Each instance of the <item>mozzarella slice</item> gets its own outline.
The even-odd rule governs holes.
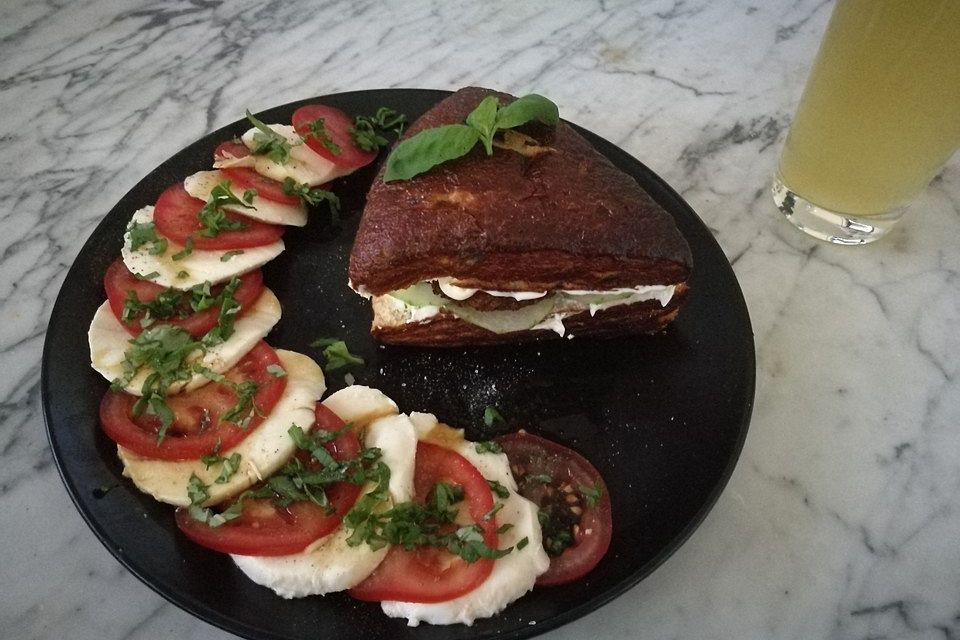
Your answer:
[[[124,475],[130,478],[140,490],[163,502],[179,506],[188,506],[187,485],[193,473],[208,487],[209,497],[204,506],[219,503],[237,494],[280,469],[295,451],[296,447],[288,433],[290,426],[295,423],[307,431],[314,425],[316,403],[325,391],[324,377],[321,369],[310,357],[294,352],[277,349],[277,354],[287,375],[286,388],[274,408],[258,427],[236,446],[220,454],[227,458],[237,452],[241,455],[239,468],[225,484],[214,483],[221,470],[219,465],[212,465],[208,470],[201,460],[166,461],[142,457],[118,445],[118,454],[124,465]]]
[[[306,207],[301,203],[297,205],[292,205],[276,202],[256,195],[251,201],[252,208],[227,204],[223,208],[266,223],[301,227],[306,225],[307,221]],[[213,189],[223,181],[229,181],[228,177],[219,171],[200,171],[184,179],[184,188],[192,197],[207,201]]]
[[[270,124],[269,128],[285,138],[291,146],[289,160],[284,164],[280,164],[263,155],[250,155],[239,158],[220,159],[214,162],[216,168],[236,166],[251,167],[260,174],[283,183],[288,176],[298,183],[305,183],[311,186],[318,186],[339,177],[352,173],[354,169],[339,166],[316,153],[305,144],[291,125]],[[253,127],[242,136],[243,143],[252,150],[255,146],[254,137],[259,131]]]
[[[494,615],[533,588],[536,578],[548,569],[550,561],[542,546],[542,535],[537,516],[537,507],[519,494],[505,454],[477,453],[475,443],[462,439],[462,432],[439,425],[433,414],[411,413],[410,417],[416,428],[419,438],[448,447],[468,459],[488,480],[500,482],[510,493],[508,498],[499,500],[505,506],[496,514],[498,525],[509,523],[514,526],[499,536],[500,548],[513,547],[511,553],[495,561],[491,575],[476,589],[455,599],[437,603],[412,603],[393,601],[383,601],[380,606],[388,616],[406,618],[409,626],[418,626],[421,621],[433,624],[471,624],[477,619]],[[515,546],[525,537],[529,543],[519,551]]]
[[[350,423],[359,428],[380,417],[398,413],[398,408],[394,401],[377,389],[361,385],[351,385],[332,394],[324,400],[323,404],[345,422]]]
[[[351,546],[346,542],[351,532],[342,526],[335,531],[319,540],[302,553],[276,557],[232,556],[237,566],[255,582],[270,588],[285,599],[324,594],[348,589],[360,583],[374,571],[387,554],[388,546],[375,551],[365,544]],[[393,503],[411,500],[414,494],[414,465],[417,441],[413,425],[407,416],[395,414],[377,418],[366,427],[365,446],[381,448],[383,462],[391,469],[389,492]],[[355,415],[369,415],[377,410],[378,399],[369,394],[364,397],[371,402],[355,407]],[[376,486],[369,482],[364,492],[372,491]],[[350,420],[357,426],[358,421]]]
[[[265,288],[250,309],[235,320],[233,335],[222,343],[208,348],[200,360],[203,365],[219,373],[227,371],[243,358],[258,341],[265,337],[281,317],[280,302],[271,290]],[[92,367],[110,381],[122,377],[125,354],[133,338],[115,317],[108,302],[104,302],[96,312],[90,326],[88,337]],[[172,384],[170,393],[175,393],[183,389],[191,390],[202,386],[210,380],[201,374],[196,374],[188,381]],[[142,395],[142,384],[151,371],[144,369],[139,372],[125,388],[126,392],[135,395]]]
[[[154,275],[149,280],[161,286],[187,289],[207,281],[215,284],[260,267],[280,254],[285,249],[282,239],[268,245],[243,249],[241,253],[234,253],[229,250],[195,250],[180,260],[174,260],[173,256],[183,248],[171,241],[163,255],[150,255],[151,245],[144,245],[135,250],[131,248],[130,233],[126,231],[121,252],[124,263],[131,272],[140,276]],[[131,221],[142,224],[153,222],[154,206],[147,206],[135,212]]]

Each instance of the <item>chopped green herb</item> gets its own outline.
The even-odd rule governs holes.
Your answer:
[[[329,151],[334,155],[340,155],[342,151],[341,147],[330,137],[325,128],[325,119],[321,117],[307,123],[308,133],[300,135],[304,141],[311,137],[317,140]]]
[[[356,116],[353,125],[349,130],[353,143],[359,148],[366,152],[376,151],[380,148],[389,144],[389,140],[385,137],[386,133],[391,132],[400,136],[406,123],[406,116],[386,107],[380,107],[374,116]]]
[[[350,353],[345,341],[334,338],[320,338],[311,343],[311,346],[316,348],[323,347],[323,354],[326,360],[324,371],[330,371],[350,365],[360,365],[364,364],[363,358]]]
[[[488,485],[490,486],[491,490],[498,498],[505,499],[509,497],[509,492],[507,488],[499,482],[494,480],[487,480]]]
[[[184,279],[190,276],[189,272],[185,270],[180,270],[175,276],[179,279]]]
[[[494,549],[485,545],[482,528],[476,524],[461,526],[451,533],[440,533],[455,522],[458,510],[456,505],[463,500],[462,488],[443,482],[438,482],[428,496],[428,500],[423,504],[411,502],[400,503],[385,511],[378,508],[381,503],[372,498],[364,505],[360,504],[364,499],[380,490],[380,485],[373,493],[365,495],[343,520],[345,526],[353,531],[348,538],[348,545],[355,546],[366,543],[376,550],[388,544],[400,545],[409,550],[424,546],[444,548],[468,562],[474,562],[482,558],[499,558],[511,552],[512,548]],[[492,519],[496,508],[488,514]],[[386,492],[386,484],[381,491]]]
[[[222,464],[221,472],[214,482],[217,484],[224,484],[230,480],[239,468],[241,460],[241,454],[236,452],[227,457],[221,456],[217,450],[213,453],[202,456],[201,460],[207,469],[216,464]],[[219,442],[217,448],[219,450]]]
[[[244,250],[232,250],[224,253],[220,258],[220,262],[226,262],[230,261],[234,257],[244,254]]]
[[[337,214],[340,209],[340,202],[338,197],[333,192],[318,188],[311,188],[307,183],[297,183],[292,177],[287,177],[282,184],[283,192],[287,195],[296,196],[300,198],[304,203],[316,206],[323,202],[327,202],[332,213]]]
[[[484,418],[483,416],[484,424],[488,427],[492,426],[497,422],[501,423],[505,422],[504,418],[494,406],[487,406],[484,411]]]
[[[221,421],[231,422],[242,428],[246,428],[252,419],[259,411],[254,402],[254,397],[260,387],[255,381],[249,380],[245,380],[239,383],[229,383],[237,396],[237,402],[220,416]]]
[[[141,369],[147,368],[153,371],[146,377],[141,388],[141,396],[132,408],[133,416],[139,416],[145,412],[157,416],[162,424],[157,435],[158,442],[162,440],[168,428],[172,425],[173,415],[164,399],[170,386],[177,382],[189,380],[193,371],[188,361],[205,348],[184,330],[174,325],[158,325],[150,327],[130,341],[130,346],[124,354],[123,375],[112,382],[111,389],[122,390],[131,382]]]
[[[496,531],[498,535],[502,535],[514,527],[513,523],[506,523],[498,527]]]
[[[250,112],[246,110],[246,117],[258,131],[253,136],[254,145],[251,151],[252,155],[265,155],[273,161],[282,165],[289,161],[292,146],[285,137],[281,135],[253,116]]]
[[[524,476],[524,480],[531,482],[535,482],[539,483],[548,484],[552,482],[553,478],[548,474],[529,474]]]
[[[478,441],[475,446],[476,452],[481,454],[488,453],[498,454],[503,452],[502,448],[496,441]]]
[[[217,325],[205,334],[201,340],[205,346],[210,347],[224,342],[233,335],[235,320],[241,310],[242,306],[236,299],[235,295],[241,284],[241,280],[234,276],[215,297],[211,295],[208,281],[191,289],[191,308],[195,311],[200,311],[218,305],[220,309],[218,316]]]
[[[132,251],[136,251],[141,247],[145,245],[151,245],[147,253],[153,255],[163,255],[168,247],[168,240],[157,235],[154,221],[142,223],[132,221],[127,228],[130,238],[130,247]]]
[[[579,484],[577,488],[588,505],[588,506],[593,507],[597,506],[602,496],[602,486],[598,483],[594,485],[589,485]]]
[[[183,249],[179,251],[172,255],[172,259],[175,261],[181,260],[189,256],[193,251],[193,239],[189,235],[186,239]]]
[[[529,543],[529,539],[526,536],[519,540],[516,545],[516,549],[519,551],[525,548]]]
[[[287,376],[287,372],[284,370],[282,366],[273,364],[266,366],[266,371],[275,378],[282,378]]]
[[[160,276],[160,272],[154,271],[146,274],[142,274],[134,273],[134,275],[138,280],[149,281],[154,280]]]
[[[209,498],[208,488],[195,474],[191,474],[186,491],[191,502],[188,511],[189,515],[194,519],[205,523],[214,529],[240,516],[242,511],[242,500],[238,500],[225,511],[218,513],[209,508],[200,506]]]
[[[248,225],[243,221],[228,217],[225,207],[229,205],[240,206],[249,209],[256,209],[251,205],[252,199],[256,194],[255,190],[249,189],[244,192],[244,198],[237,197],[230,189],[231,183],[226,180],[221,182],[212,189],[207,201],[197,214],[201,228],[198,233],[204,237],[210,238],[217,237],[222,231],[232,231],[245,229]],[[192,251],[192,242],[190,246]]]
[[[494,518],[496,514],[504,507],[503,503],[498,502],[480,519],[483,521],[488,521]]]

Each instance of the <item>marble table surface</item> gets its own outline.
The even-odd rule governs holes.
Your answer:
[[[540,91],[561,105],[561,115],[624,147],[673,184],[707,223],[733,265],[752,315],[758,358],[756,403],[750,432],[739,464],[713,511],[686,544],[646,580],[599,611],[544,636],[552,640],[583,638],[959,638],[960,628],[960,305],[960,165],[954,160],[921,196],[891,236],[867,248],[835,247],[807,238],[775,214],[767,185],[831,6],[827,0],[696,0],[547,2],[218,1],[10,0],[0,5],[0,216],[0,472],[0,636],[12,638],[189,639],[233,637],[175,608],[132,576],[102,547],[74,509],[53,464],[40,411],[39,362],[48,317],[67,269],[97,222],[131,186],[174,151],[250,110],[337,91],[384,87],[454,88],[477,83],[517,93]]]

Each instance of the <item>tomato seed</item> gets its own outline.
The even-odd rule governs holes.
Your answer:
[[[570,509],[571,513],[578,516],[582,515],[583,511],[582,507],[576,506],[571,506]]]
[[[571,505],[575,504],[579,502],[579,497],[573,494],[568,494],[565,498],[566,503]]]

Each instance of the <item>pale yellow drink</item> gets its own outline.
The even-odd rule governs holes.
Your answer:
[[[862,216],[885,213],[902,206],[923,189],[960,144],[960,0],[838,0],[785,145],[780,164],[780,176],[788,189],[815,205],[834,212]]]

